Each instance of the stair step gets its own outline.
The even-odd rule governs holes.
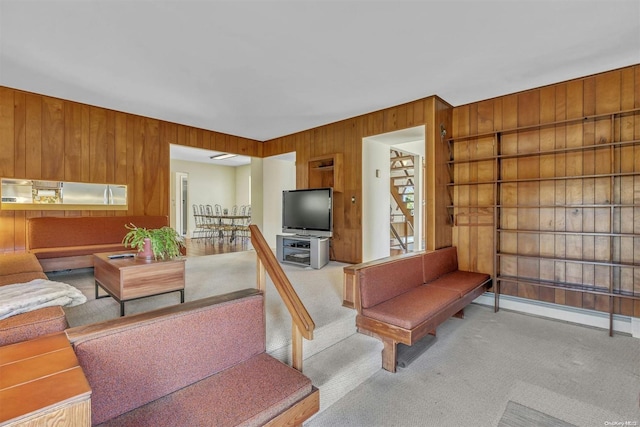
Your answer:
[[[306,365],[306,359],[320,352],[338,342],[343,340],[356,332],[355,321],[356,311],[351,309],[343,308],[347,315],[340,317],[327,325],[317,327],[314,331],[314,337],[312,341],[303,340],[303,356],[305,359],[303,362],[303,370]],[[275,341],[266,349],[269,354],[287,364],[291,364],[290,358],[292,354],[290,335],[286,335],[279,341]],[[287,333],[291,332],[287,329]]]
[[[397,155],[399,156],[391,157],[390,156],[391,161],[404,161],[409,160],[413,161],[413,156],[407,155]]]
[[[377,339],[354,332],[352,335],[304,361],[304,374],[311,379],[313,384],[320,389],[320,409],[319,414],[381,369],[381,359],[382,343]]]

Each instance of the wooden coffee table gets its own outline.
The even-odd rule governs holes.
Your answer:
[[[125,310],[124,305],[126,301],[178,291],[180,292],[180,302],[184,304],[185,270],[185,257],[166,260],[149,260],[138,258],[137,253],[127,257],[115,258],[110,257],[132,253],[128,252],[94,253],[94,270],[96,299],[111,296],[121,305],[120,315],[124,316]],[[109,295],[99,296],[99,287],[103,288]]]

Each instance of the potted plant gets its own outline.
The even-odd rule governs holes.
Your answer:
[[[139,257],[150,259],[152,257],[155,259],[169,259],[177,257],[181,255],[181,250],[184,246],[183,238],[172,228],[167,226],[156,229],[147,229],[130,224],[125,226],[129,231],[124,237],[122,242],[124,246],[138,249]]]

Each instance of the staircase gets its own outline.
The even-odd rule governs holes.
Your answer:
[[[265,314],[267,337],[266,352],[308,376],[321,393],[319,413],[331,405],[381,369],[381,341],[358,333],[355,326],[356,311],[338,304],[335,296],[341,294],[343,273],[342,267],[326,266],[324,271],[315,268],[305,273],[303,283],[321,285],[314,290],[312,285],[296,289],[289,277],[296,275],[295,267],[280,264],[257,226],[250,225],[252,245],[257,255],[257,288],[265,294]],[[311,317],[298,292],[323,302],[321,311],[315,303],[316,321]],[[333,273],[330,278],[324,274],[329,271]]]
[[[410,248],[413,242],[413,214],[414,192],[414,156],[410,154],[405,153],[393,148],[390,152],[390,190],[393,201],[391,205],[390,236],[390,247],[392,251],[407,252]]]
[[[375,374],[381,370],[381,361],[382,343],[377,339],[357,333],[355,326],[355,310],[344,308],[344,313],[328,324],[320,326],[315,332],[313,341],[304,341],[304,352],[305,356],[303,373],[309,377],[314,385],[321,390],[320,409],[317,415],[329,407]],[[268,353],[284,362],[289,363],[288,357],[291,353],[291,342],[287,340],[280,343],[273,343],[267,349]]]

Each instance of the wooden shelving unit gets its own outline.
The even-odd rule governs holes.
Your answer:
[[[343,170],[342,153],[335,153],[309,159],[308,166],[309,188],[319,188],[332,187],[334,192],[342,192],[344,183]]]
[[[462,226],[469,224],[459,219],[471,216],[481,216],[486,220],[473,222],[473,226],[493,228],[495,307],[497,312],[501,292],[534,298],[546,288],[545,295],[576,307],[588,294],[594,310],[609,312],[609,331],[612,336],[616,300],[640,301],[640,250],[634,251],[640,244],[640,205],[637,201],[640,185],[640,141],[634,131],[640,121],[640,109],[634,109],[447,139],[450,157],[447,163],[451,180],[448,186],[453,203],[448,207],[453,225]],[[566,146],[540,148],[543,132],[563,133],[570,128],[576,133],[588,136],[578,140],[560,139]]]

